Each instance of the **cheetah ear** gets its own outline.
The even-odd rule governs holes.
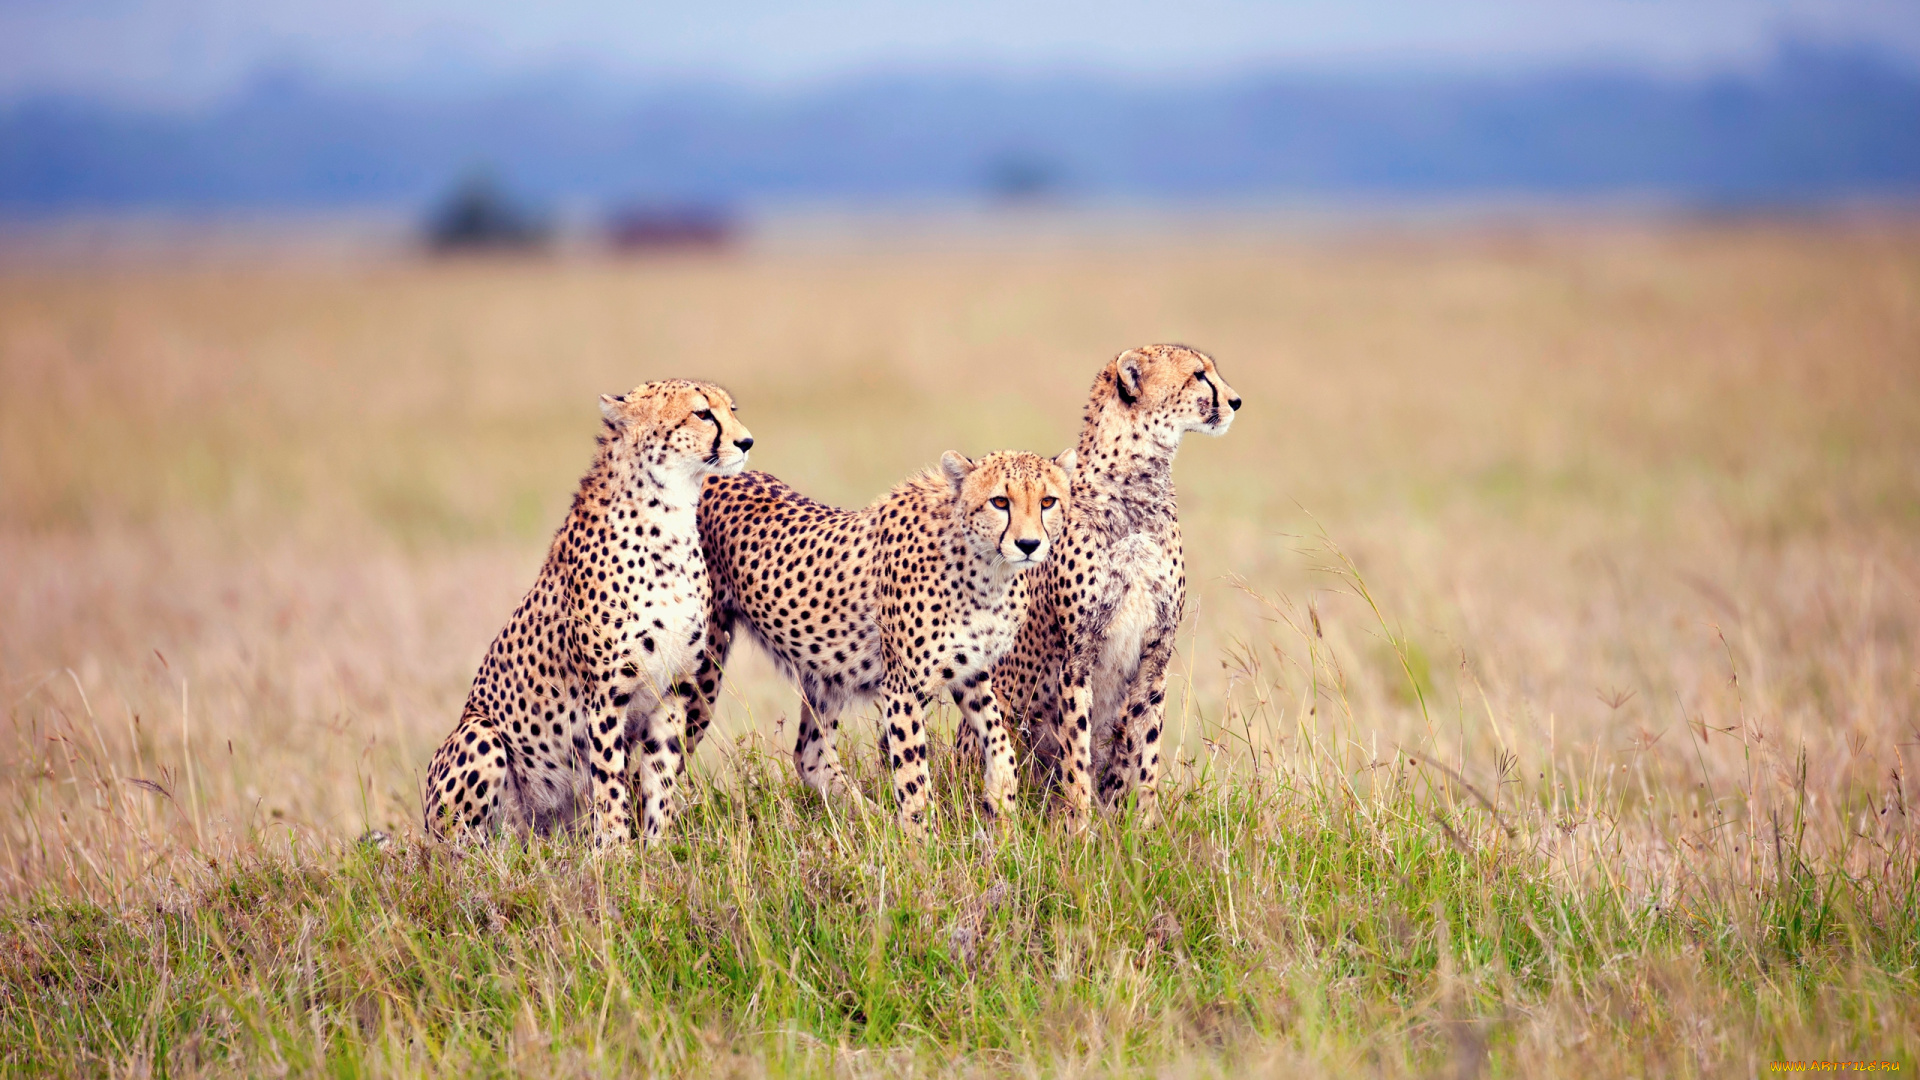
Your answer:
[[[622,407],[625,402],[625,395],[610,395],[602,394],[599,399],[600,408],[604,418],[608,421],[617,425],[623,422],[625,418]]]
[[[1053,458],[1053,463],[1066,474],[1069,484],[1073,480],[1077,466],[1077,449],[1069,448]]]
[[[1137,350],[1128,350],[1118,357],[1115,364],[1115,374],[1116,388],[1124,404],[1131,406],[1139,399],[1142,384],[1145,378],[1144,355]]]
[[[942,469],[954,491],[958,493],[966,478],[977,467],[976,463],[956,451],[948,451],[943,454],[941,461]]]

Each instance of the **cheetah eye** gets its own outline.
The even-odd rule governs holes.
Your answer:
[[[711,410],[702,410],[693,414],[698,419],[708,422],[714,422],[714,415]]]
[[[1003,496],[996,496],[990,500],[992,506],[997,509],[1002,510],[1007,510],[1010,504],[1008,499]]]
[[[1194,378],[1197,381],[1205,382],[1205,372],[1203,368],[1202,370],[1195,371]]]
[[[1050,496],[1042,497],[1040,504],[1042,509],[1052,509],[1057,503],[1057,498]]]

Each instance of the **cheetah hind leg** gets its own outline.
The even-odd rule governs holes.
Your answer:
[[[946,764],[953,779],[964,785],[968,776],[982,775],[986,759],[983,754],[981,739],[966,711],[966,687],[953,687],[950,691],[951,698],[961,715],[956,725],[950,754]]]
[[[463,844],[487,840],[501,825],[501,804],[506,778],[505,748],[491,719],[472,711],[463,716],[461,722],[433,756],[426,781],[424,824],[429,835]]]
[[[916,839],[925,839],[928,833],[928,806],[930,779],[926,763],[927,751],[922,699],[905,677],[891,671],[883,687],[881,748],[884,766],[891,770],[897,822],[904,833]]]
[[[857,788],[846,774],[838,755],[835,737],[839,721],[823,722],[821,708],[810,698],[803,698],[800,723],[794,751],[795,765],[803,781],[827,799],[843,799],[860,811],[871,809],[871,803]]]
[[[1090,649],[1069,659],[1062,671],[1059,698],[1059,718],[1055,728],[1060,754],[1056,765],[1058,782],[1054,788],[1069,832],[1084,833],[1090,824],[1094,778],[1091,715],[1093,700],[1092,679],[1093,655]]]

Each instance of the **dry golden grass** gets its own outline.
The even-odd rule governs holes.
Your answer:
[[[1058,450],[1072,442],[1092,373],[1119,348],[1166,339],[1210,349],[1248,403],[1230,437],[1190,440],[1177,466],[1193,596],[1170,703],[1180,757],[1196,763],[1313,760],[1362,794],[1386,776],[1428,776],[1449,806],[1483,796],[1546,824],[1535,846],[1558,881],[1619,879],[1656,904],[1701,882],[1754,882],[1796,810],[1829,865],[1864,874],[1910,836],[1920,724],[1920,233],[1901,223],[1874,227],[1572,228],[1188,245],[1172,241],[1053,250],[774,252],[638,263],[275,263],[194,269],[12,270],[0,279],[0,693],[0,892],[136,905],[191,884],[199,862],[413,826],[423,765],[455,717],[480,653],[529,582],[591,449],[594,395],[664,375],[709,377],[733,389],[756,436],[755,464],[830,502],[858,504],[949,448]],[[754,734],[784,744],[793,695],[751,660],[701,761],[712,772]],[[1330,1060],[1298,1044],[1273,1058]]]

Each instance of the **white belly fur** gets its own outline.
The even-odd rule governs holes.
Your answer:
[[[705,603],[697,596],[675,589],[646,609],[644,618],[635,618],[629,656],[639,670],[638,677],[625,683],[620,689],[633,697],[625,713],[630,732],[636,732],[639,723],[671,689],[675,680],[691,672],[698,664],[699,651],[687,641],[695,630],[705,624]],[[638,643],[643,633],[653,638],[657,649],[649,655]],[[667,627],[663,630],[651,626],[653,618],[659,618]]]
[[[1125,583],[1107,629],[1105,645],[1094,674],[1092,711],[1095,775],[1100,773],[1107,757],[1112,726],[1125,702],[1126,694],[1139,667],[1143,640],[1156,624],[1172,571],[1161,543],[1148,535],[1136,533],[1121,540],[1112,550],[1112,573]]]

